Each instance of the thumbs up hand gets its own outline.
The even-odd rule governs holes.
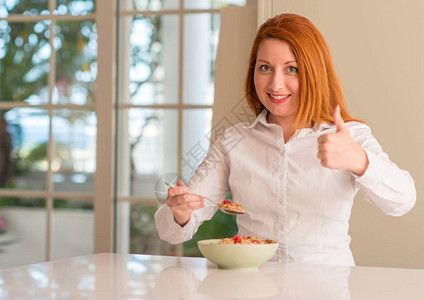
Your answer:
[[[317,156],[323,166],[332,169],[340,169],[349,170],[360,177],[365,171],[368,165],[368,158],[364,150],[358,145],[355,142],[352,138],[340,114],[340,108],[338,105],[333,112],[333,120],[336,127],[336,133],[321,135],[318,139],[318,151]]]

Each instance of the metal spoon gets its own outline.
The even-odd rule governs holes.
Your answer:
[[[220,207],[218,203],[215,201],[203,196],[199,195],[198,196],[211,202],[217,205],[221,211],[227,214],[233,215],[237,215],[246,214],[246,212],[235,209]],[[176,187],[165,181],[162,181],[169,187]]]

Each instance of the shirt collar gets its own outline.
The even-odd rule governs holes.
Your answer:
[[[322,122],[324,123],[314,123],[313,127],[311,128],[305,128],[296,130],[296,134],[295,135],[301,136],[305,136],[315,132],[319,132],[323,130],[327,129],[331,127],[331,124],[326,123]],[[245,127],[246,128],[252,128],[257,127],[259,123],[267,127],[271,125],[267,121],[267,117],[269,112],[267,109],[263,109],[261,112],[251,124]]]
[[[268,110],[267,109],[263,109],[253,122],[244,128],[252,128],[256,127],[258,123],[260,123],[265,126],[269,126],[269,124],[267,121]]]

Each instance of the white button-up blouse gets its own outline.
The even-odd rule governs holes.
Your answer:
[[[268,110],[264,110],[252,124],[240,123],[230,128],[215,142],[189,182],[192,193],[199,194],[220,202],[231,192],[234,201],[241,203],[248,214],[236,216],[240,235],[256,236],[262,239],[269,238],[279,242],[279,247],[273,259],[286,262],[350,265],[355,265],[349,246],[351,238],[348,233],[349,220],[354,197],[360,187],[365,193],[366,199],[388,215],[399,216],[404,214],[412,208],[416,199],[416,192],[413,180],[407,171],[401,170],[391,161],[373,136],[368,125],[356,122],[347,122],[346,126],[355,142],[365,150],[369,161],[368,167],[363,175],[359,177],[347,170],[333,170],[323,167],[317,157],[317,140],[320,135],[335,132],[335,125],[325,124],[316,125],[312,128],[301,129],[285,144],[282,129],[276,124],[267,123]],[[183,228],[175,222],[170,208],[165,205],[159,208],[155,215],[155,221],[160,238],[173,244],[180,243],[191,239],[203,221],[211,219],[217,210],[217,206],[205,200],[205,207],[193,212],[190,220]]]

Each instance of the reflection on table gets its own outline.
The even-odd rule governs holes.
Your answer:
[[[98,254],[70,259],[0,270],[0,299],[152,299],[169,300],[191,299],[195,300],[218,299],[332,299],[336,300],[355,299],[424,299],[424,270],[360,267],[352,267],[288,264],[269,262],[256,269],[221,270],[203,258],[169,257],[161,256],[113,254]]]

